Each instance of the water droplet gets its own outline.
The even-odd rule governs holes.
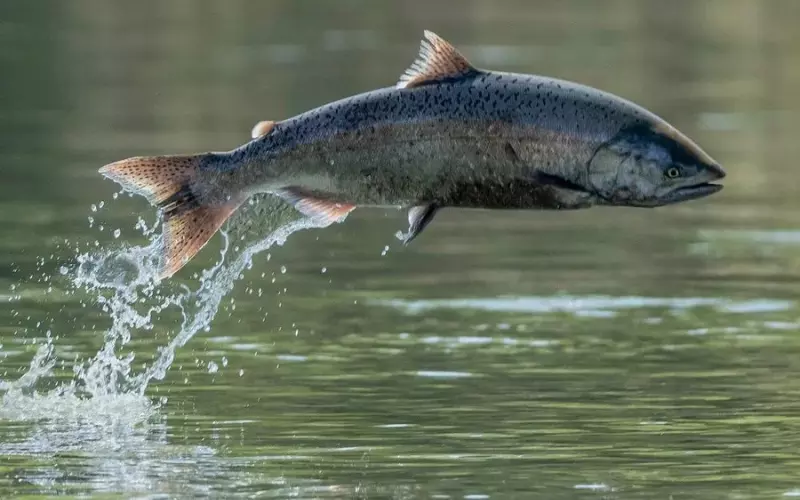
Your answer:
[[[91,211],[93,212],[97,212],[98,208],[97,205],[93,204],[91,206]]]
[[[242,377],[244,373],[244,369],[240,369],[238,373],[240,378],[241,377]]]
[[[327,268],[325,267],[324,266],[321,270],[321,273],[324,274],[327,272]]]
[[[287,270],[286,266],[281,266],[280,269],[281,274],[285,274]]]
[[[389,249],[389,245],[385,246],[381,254],[381,256],[385,256],[388,253]]]
[[[217,373],[219,369],[218,365],[214,362],[213,361],[209,361],[208,364],[208,373]]]
[[[119,238],[121,234],[121,230],[119,229],[115,229],[113,233],[114,238]]]
[[[223,367],[227,367],[228,363],[228,359],[227,358],[223,356],[221,362],[222,360],[222,363]]]

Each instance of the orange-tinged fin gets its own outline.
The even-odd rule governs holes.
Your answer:
[[[251,137],[254,139],[261,137],[267,134],[272,131],[277,122],[265,120],[257,123],[253,128],[251,132]]]
[[[156,205],[162,210],[164,221],[160,278],[166,278],[174,274],[204,246],[241,203],[240,199],[231,199],[227,202],[210,205],[203,203],[192,189],[198,169],[207,161],[209,154],[182,155],[135,157],[108,164],[100,169],[100,173],[122,185],[124,189],[145,196],[151,204]]]
[[[190,181],[205,158],[206,154],[194,155],[144,156],[129,158],[106,165],[99,169],[100,173],[120,184],[124,189],[146,197],[151,204],[159,204],[180,190],[182,186]]]
[[[424,30],[425,39],[421,41],[418,57],[400,78],[397,84],[397,88],[409,88],[437,82],[444,80],[463,77],[478,71],[454,46],[429,30]]]
[[[293,187],[282,188],[274,193],[279,196],[292,205],[300,212],[313,220],[327,225],[344,220],[351,211],[356,208],[355,205],[329,200],[325,193],[315,192],[292,186]]]
[[[172,212],[165,211],[165,218],[162,243],[163,253],[160,272],[160,278],[168,278],[177,272],[207,244],[210,239],[237,208],[241,202],[237,200],[233,200],[223,205],[186,207],[192,202],[183,205],[177,204],[171,207]]]

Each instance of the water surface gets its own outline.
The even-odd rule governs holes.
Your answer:
[[[8,2],[0,8],[0,133],[2,245],[0,331],[0,496],[92,495],[119,498],[241,497],[280,498],[775,498],[800,496],[800,287],[800,237],[797,164],[800,130],[800,40],[795,34],[800,5],[788,0],[635,1],[347,2],[278,1],[258,2],[48,2]],[[130,155],[230,149],[245,141],[254,122],[287,117],[333,99],[394,83],[415,55],[423,28],[450,39],[478,65],[500,70],[542,73],[602,87],[645,105],[693,137],[729,170],[725,189],[713,198],[656,210],[602,209],[565,213],[446,211],[407,249],[392,236],[406,225],[401,211],[357,210],[344,222],[323,230],[306,228],[267,250],[258,228],[217,238],[175,279],[153,289],[139,273],[148,267],[148,231],[159,232],[155,215],[142,199],[128,197],[96,173],[98,166]]]

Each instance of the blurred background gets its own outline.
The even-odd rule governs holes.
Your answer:
[[[800,403],[800,326],[798,322],[800,147],[800,3],[793,0],[411,0],[41,1],[5,0],[0,4],[0,219],[0,290],[8,290],[9,306],[0,312],[0,378],[11,382],[27,372],[33,353],[50,331],[58,363],[48,389],[72,383],[72,364],[96,356],[115,321],[89,292],[72,291],[67,270],[79,253],[145,243],[136,219],[156,220],[144,199],[115,195],[119,188],[96,173],[101,165],[130,156],[232,149],[247,141],[257,120],[280,120],[342,97],[393,84],[415,58],[424,28],[434,30],[483,68],[548,75],[588,84],[628,98],[659,114],[697,142],[728,170],[724,191],[707,199],[655,210],[603,208],[567,213],[445,210],[413,245],[403,249],[392,235],[407,224],[401,211],[360,210],[328,229],[304,231],[256,258],[209,326],[180,349],[165,379],[147,386],[147,400],[167,399],[143,421],[103,427],[88,416],[55,424],[24,416],[38,404],[35,398],[0,416],[0,495],[83,494],[306,498],[573,498],[771,498],[800,495]],[[118,354],[135,353],[134,374],[176,334],[180,310],[154,316]],[[174,280],[195,290],[197,273],[219,259],[219,237]],[[105,410],[125,414],[125,403]]]

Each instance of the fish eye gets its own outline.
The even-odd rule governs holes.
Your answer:
[[[680,169],[676,167],[671,167],[666,171],[667,177],[668,177],[673,179],[679,177],[681,173],[680,174]]]

